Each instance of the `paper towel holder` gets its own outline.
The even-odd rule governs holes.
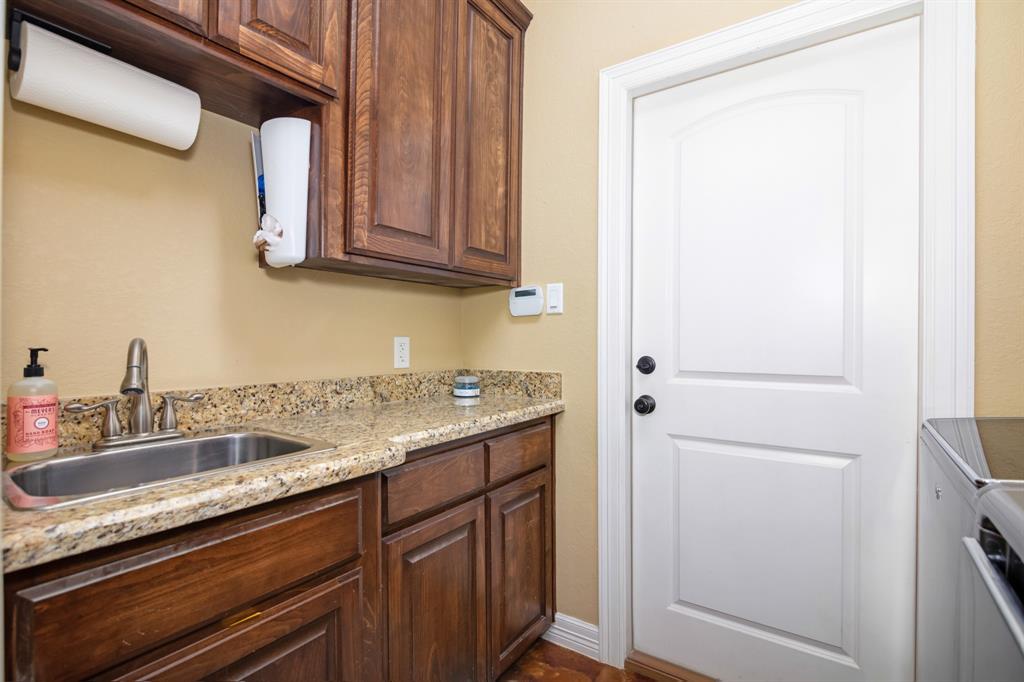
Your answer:
[[[12,9],[9,19],[7,33],[10,43],[7,65],[9,70],[16,72],[20,69],[22,56],[20,35],[22,23],[26,21],[46,30],[104,54],[109,54],[112,50],[111,46],[98,41],[61,26],[18,9]]]

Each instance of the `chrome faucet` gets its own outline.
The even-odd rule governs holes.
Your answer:
[[[148,350],[144,339],[136,337],[130,342],[127,355],[125,374],[120,387],[120,393],[130,397],[130,413],[128,429],[129,434],[141,435],[150,433],[153,429],[154,421],[148,383]]]
[[[196,402],[205,398],[202,393],[183,395],[166,394],[162,396],[163,406],[159,429],[154,431],[154,417],[148,381],[148,350],[143,338],[133,338],[129,345],[125,373],[120,388],[120,394],[130,397],[130,411],[127,432],[123,431],[117,412],[118,398],[87,406],[80,403],[69,403],[64,410],[73,413],[83,413],[102,408],[105,412],[100,440],[94,443],[94,449],[100,449],[182,437],[184,433],[178,429],[174,405],[175,401]]]

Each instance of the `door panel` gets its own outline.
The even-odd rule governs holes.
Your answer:
[[[354,104],[351,250],[362,254],[447,265],[449,261],[449,234],[451,230],[452,122],[456,16],[454,0],[403,0],[399,2],[379,0],[359,0],[357,14],[357,48]]]
[[[649,394],[658,401],[655,413],[634,417],[634,646],[637,650],[719,679],[858,680],[913,678],[914,548],[914,481],[917,420],[918,216],[918,19],[910,19],[660,91],[635,101],[633,352],[654,357],[658,366],[651,375],[634,374],[634,395]]]
[[[456,204],[454,264],[463,269],[514,279],[518,268],[520,123],[521,115],[521,66],[522,32],[496,7],[486,0],[461,0],[460,5],[460,27],[458,112],[456,140]]]
[[[338,67],[344,38],[342,0],[215,0],[215,28],[211,37],[251,58],[273,67],[309,84],[334,93],[339,87],[342,76]]]
[[[491,678],[496,678],[525,652],[536,638],[553,623],[553,562],[550,475],[546,468],[507,485],[487,495],[490,524],[491,606]]]
[[[411,527],[384,540],[385,575],[387,588],[388,638],[388,679],[394,681],[414,681],[447,682],[451,680],[486,680],[486,548],[484,499],[478,498],[455,509]]]
[[[860,223],[852,212],[860,205],[859,186],[862,95],[808,89],[752,98],[712,113],[679,131],[673,140],[679,226],[686,226],[677,232],[678,283],[674,286],[678,370],[684,374],[742,375],[746,378],[777,377],[799,382],[843,379],[847,373],[846,361],[857,358]],[[773,276],[781,265],[787,268],[787,277]],[[792,187],[800,187],[800,201],[793,201]],[[757,333],[757,348],[751,348],[750,333]],[[764,229],[770,221],[779,229]],[[733,201],[739,191],[743,201]]]
[[[678,589],[673,607],[684,612],[690,611],[786,632],[832,647],[852,647],[853,641],[843,642],[844,620],[853,622],[855,606],[852,592],[844,591],[843,578],[856,572],[854,545],[843,541],[845,530],[855,530],[858,497],[858,459],[838,453],[804,451],[728,442],[675,437],[675,496],[678,501],[677,528],[678,550],[673,558]],[[771,514],[731,514],[726,510],[771,509]],[[722,561],[742,547],[743,561]],[[786,481],[784,490],[762,484],[767,481]],[[729,533],[723,532],[723,519],[730,524]]]

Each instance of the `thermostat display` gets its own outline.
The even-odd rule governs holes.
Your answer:
[[[544,298],[541,287],[534,285],[512,289],[509,293],[509,308],[512,316],[525,316],[538,315],[542,313],[544,302]]]

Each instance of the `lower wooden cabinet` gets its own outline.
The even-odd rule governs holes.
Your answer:
[[[554,587],[550,472],[545,468],[514,482],[510,483],[487,495],[490,533],[490,595],[491,619],[490,642],[491,677],[496,678],[521,656],[526,650],[553,622],[553,595]]]
[[[263,682],[327,682],[364,679],[362,660],[362,569],[359,568],[287,595],[276,603],[251,609],[219,623],[181,645],[176,645],[147,662],[132,664],[96,679],[126,681],[158,679],[169,682],[191,682],[195,680]]]
[[[90,679],[141,679],[334,680],[355,681],[380,679],[382,664],[380,644],[379,477],[372,476],[208,521],[4,576],[5,640],[8,680],[43,682]]]
[[[199,680],[269,682],[472,682],[497,679],[552,623],[554,608],[553,547],[553,419],[546,418],[408,454],[408,462],[388,471],[145,538],[9,574],[4,580],[6,679],[21,682],[60,682],[78,680]]]
[[[383,552],[386,576],[388,636],[388,680],[444,682],[485,680],[487,676],[487,646],[486,613],[487,609],[485,508],[483,498],[478,499],[415,525],[386,539]]]
[[[553,500],[552,482],[553,426],[550,418],[409,456],[413,461],[384,473],[382,495],[385,514],[384,562],[388,637],[387,676],[389,682],[458,682],[497,679],[552,624],[554,611]]]

